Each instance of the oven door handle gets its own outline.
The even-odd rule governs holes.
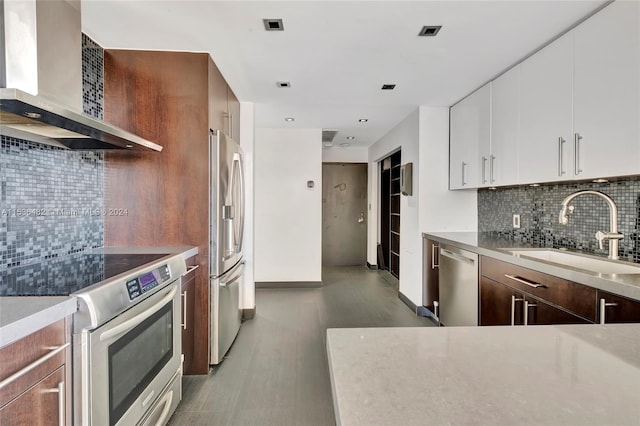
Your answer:
[[[135,327],[146,319],[154,314],[170,301],[173,299],[177,291],[177,287],[174,285],[172,290],[158,302],[150,308],[128,320],[119,325],[112,328],[102,333],[99,338],[100,341],[108,340],[127,332]]]

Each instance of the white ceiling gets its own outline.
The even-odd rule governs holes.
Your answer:
[[[352,145],[366,146],[375,142],[419,105],[449,106],[531,53],[601,6],[606,1],[450,1],[282,1],[82,0],[83,31],[105,48],[116,48],[210,52],[217,65],[240,100],[255,102],[256,127],[295,127],[339,130],[334,144],[345,142],[347,136],[355,136]],[[262,18],[283,18],[285,32],[266,32]],[[443,25],[441,32],[434,38],[417,36],[423,25]],[[380,91],[383,83],[397,83],[395,91]],[[276,81],[291,81],[292,88],[276,88]],[[285,123],[284,117],[295,117],[295,123]],[[369,118],[367,124],[358,123],[358,118]]]

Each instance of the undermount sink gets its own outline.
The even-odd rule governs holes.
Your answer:
[[[598,258],[591,256],[554,249],[517,249],[505,248],[504,250],[509,252],[516,256],[538,259],[575,268],[602,274],[640,274],[640,265],[629,263]]]

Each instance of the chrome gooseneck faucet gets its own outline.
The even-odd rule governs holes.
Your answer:
[[[563,225],[567,225],[569,221],[568,215],[573,213],[575,207],[568,204],[577,197],[583,195],[594,195],[603,198],[607,203],[609,207],[610,217],[610,228],[609,232],[601,231],[596,232],[595,237],[599,244],[600,249],[603,249],[603,240],[609,240],[609,259],[618,260],[618,252],[619,240],[623,239],[624,235],[618,232],[618,210],[614,201],[607,195],[599,191],[587,190],[582,190],[571,194],[564,199],[561,205],[561,210],[559,216],[559,223]]]

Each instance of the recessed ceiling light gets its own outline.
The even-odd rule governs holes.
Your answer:
[[[394,90],[396,86],[395,84],[383,84],[381,90]]]
[[[285,120],[287,122],[292,122],[296,120],[292,117],[286,117]]]
[[[348,143],[340,143],[340,147],[347,147],[351,145]]]
[[[535,184],[531,184],[528,186],[533,187],[538,187],[541,185],[537,183],[533,183]]]
[[[353,136],[347,136],[346,139],[349,140],[353,140],[356,138]]]
[[[278,82],[276,83],[278,87],[283,88],[287,87],[291,87],[291,83],[289,82]]]
[[[497,190],[497,188],[495,187],[490,187],[487,189],[492,190]]]
[[[419,36],[434,36],[439,32],[442,27],[443,26],[423,26],[422,30],[420,31]]]
[[[129,144],[125,145],[126,148],[133,148],[133,145]]]
[[[600,179],[596,179],[591,182],[595,183],[607,183],[608,181],[608,179],[598,178]]]
[[[283,24],[283,20],[281,19],[263,19],[264,26],[266,31],[283,31],[284,29]]]
[[[36,118],[41,118],[41,114],[34,112],[25,112],[24,115],[29,118],[38,119]]]
[[[360,119],[359,118],[358,122],[363,123],[369,122],[368,121],[368,119],[364,118]]]

